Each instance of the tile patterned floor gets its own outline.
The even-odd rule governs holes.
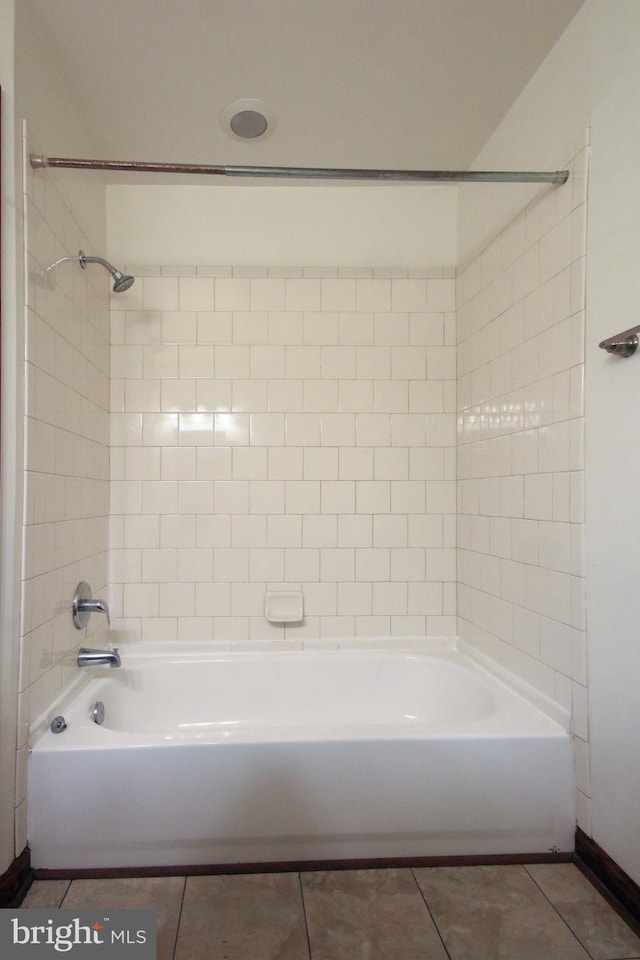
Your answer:
[[[35,881],[22,907],[152,907],[158,914],[158,960],[353,960],[640,960],[640,940],[572,864],[386,869],[267,874],[103,880]]]

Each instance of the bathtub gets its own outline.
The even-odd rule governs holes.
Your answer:
[[[29,833],[32,866],[37,870],[163,867],[534,853],[573,850],[575,821],[571,739],[561,710],[553,717],[458,649],[220,653],[205,645],[144,645],[124,648],[121,669],[91,668],[88,681],[63,710],[68,729],[56,735],[41,723],[30,754]],[[98,726],[89,715],[97,700],[105,705],[105,722]]]

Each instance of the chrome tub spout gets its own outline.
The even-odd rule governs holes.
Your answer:
[[[87,667],[97,665],[107,665],[111,668],[121,667],[121,660],[117,647],[112,650],[106,650],[82,647],[78,650],[77,659],[77,663],[78,667]]]

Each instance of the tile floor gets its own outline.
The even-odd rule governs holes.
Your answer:
[[[158,915],[158,960],[353,960],[591,960],[627,960],[640,957],[640,940],[572,864],[357,870],[317,872],[99,880],[34,881],[22,907],[107,908],[153,907]]]

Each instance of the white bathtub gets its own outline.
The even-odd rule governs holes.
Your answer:
[[[120,669],[92,668],[93,678],[63,711],[69,728],[56,736],[46,728],[35,740],[30,757],[29,832],[32,866],[37,870],[60,870],[529,853],[572,850],[575,825],[571,740],[560,716],[550,717],[460,652],[309,652],[220,654],[195,646],[125,648]],[[101,699],[107,715],[101,727],[90,719],[90,707]]]

